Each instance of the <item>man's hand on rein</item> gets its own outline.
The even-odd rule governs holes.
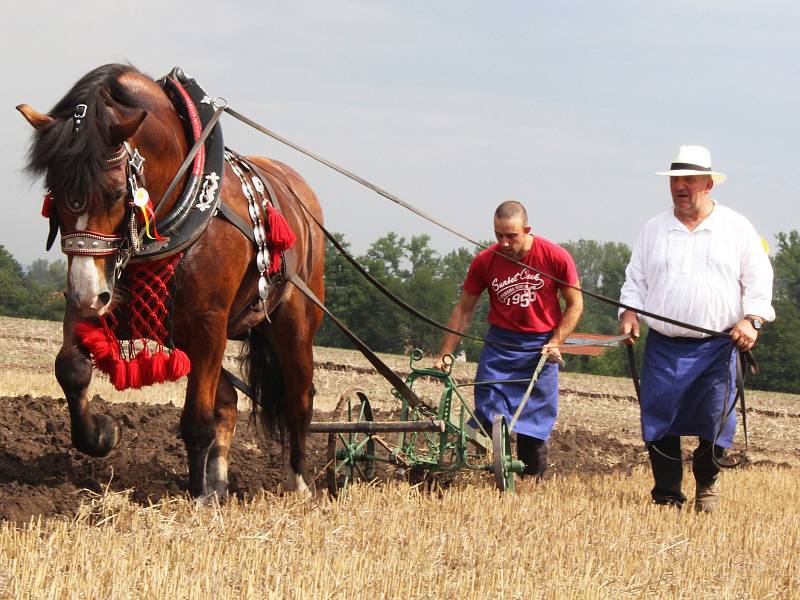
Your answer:
[[[732,328],[730,334],[731,341],[734,343],[738,350],[745,352],[751,350],[755,344],[757,340],[759,332],[755,329],[749,319],[743,319]]]
[[[630,335],[630,337],[622,343],[629,345],[635,343],[638,339],[640,335],[640,327],[637,314],[633,311],[629,310],[625,310],[620,317],[620,335]]]

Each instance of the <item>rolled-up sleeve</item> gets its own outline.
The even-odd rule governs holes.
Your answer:
[[[748,223],[749,227],[743,232],[743,243],[741,268],[742,307],[745,315],[756,315],[768,321],[775,320],[775,312],[772,305],[773,273],[772,265],[759,237],[754,228]]]

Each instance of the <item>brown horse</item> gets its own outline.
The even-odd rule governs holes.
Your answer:
[[[93,372],[93,358],[74,330],[77,322],[95,322],[125,303],[120,253],[130,246],[134,187],[145,182],[157,216],[168,214],[184,199],[193,174],[187,171],[173,193],[162,199],[194,140],[187,136],[187,120],[174,102],[175,91],[168,93],[166,79],[157,82],[130,66],[113,64],[96,68],[80,79],[47,115],[23,104],[17,107],[35,130],[27,167],[33,175],[43,175],[53,201],[51,223],[57,223],[68,260],[63,343],[55,362],[55,374],[69,404],[73,446],[91,456],[106,456],[120,441],[120,427],[111,416],[90,412],[87,392]],[[219,188],[219,212],[235,213],[230,219],[210,218],[200,236],[177,255],[171,286],[171,345],[184,351],[191,362],[180,429],[188,453],[189,489],[192,496],[223,499],[228,489],[228,455],[237,418],[237,394],[221,367],[227,339],[247,339],[249,350],[244,360],[255,407],[270,430],[288,433],[290,463],[285,484],[287,489],[304,489],[305,440],[314,400],[312,340],[321,320],[321,312],[284,279],[270,282],[268,300],[260,302],[261,255],[240,224],[254,225],[253,207],[243,192],[243,180],[226,161]],[[297,239],[284,258],[286,270],[301,278],[322,299],[323,292],[324,241],[316,226],[311,226],[305,210],[322,219],[316,194],[293,169],[263,157],[249,158],[251,176],[259,176],[274,194],[274,200]],[[137,153],[147,161],[140,179],[131,168],[129,159]],[[96,239],[109,248],[104,252],[87,250],[83,243]],[[82,252],[64,245],[66,239],[82,247]]]

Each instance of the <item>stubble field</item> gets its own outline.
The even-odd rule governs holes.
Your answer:
[[[0,597],[17,598],[423,598],[465,597],[573,598],[800,598],[800,484],[800,396],[754,392],[749,393],[750,466],[723,472],[721,507],[711,516],[649,505],[650,477],[639,436],[638,411],[630,380],[562,373],[559,419],[552,438],[551,465],[546,481],[536,486],[525,480],[514,494],[498,494],[489,475],[466,474],[427,486],[411,485],[388,468],[374,484],[354,488],[344,498],[332,501],[322,490],[325,436],[310,436],[308,477],[316,489],[312,497],[278,493],[285,458],[278,444],[263,442],[248,423],[249,403],[240,401],[240,420],[231,457],[232,500],[224,507],[199,507],[183,496],[186,480],[185,451],[177,429],[183,393],[181,382],[119,394],[100,376],[93,381],[96,408],[117,416],[124,432],[121,444],[107,459],[86,458],[70,448],[67,408],[51,370],[60,339],[60,324],[0,318],[0,551]],[[326,420],[342,391],[355,386],[364,389],[385,420],[398,408],[386,384],[357,352],[317,347],[315,420]],[[474,364],[456,364],[456,377],[464,382],[474,377]],[[406,357],[383,357],[399,373],[409,370]],[[693,498],[692,474],[686,471],[685,492]],[[228,367],[236,367],[234,344],[226,357]],[[436,398],[433,387],[422,392]]]

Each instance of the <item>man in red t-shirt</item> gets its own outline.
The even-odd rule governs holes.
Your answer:
[[[532,235],[524,206],[517,201],[507,201],[498,206],[494,215],[494,226],[497,243],[479,253],[471,263],[460,298],[449,318],[448,327],[459,332],[466,331],[482,291],[488,290],[490,305],[488,317],[490,328],[479,360],[476,381],[501,381],[515,379],[530,379],[543,351],[560,360],[559,347],[573,331],[582,313],[583,302],[574,261],[566,250],[548,240]],[[548,363],[539,375],[533,392],[514,429],[517,434],[517,455],[526,465],[525,473],[541,478],[547,467],[549,436],[557,415],[558,373],[557,364]],[[475,386],[475,415],[488,430],[496,414],[503,414],[510,421],[525,393],[528,383],[501,383]],[[453,353],[460,339],[459,335],[447,332],[443,338],[437,368],[444,369],[443,355]],[[556,283],[545,274],[566,282],[569,286]],[[559,301],[559,292],[565,303],[563,313]]]

